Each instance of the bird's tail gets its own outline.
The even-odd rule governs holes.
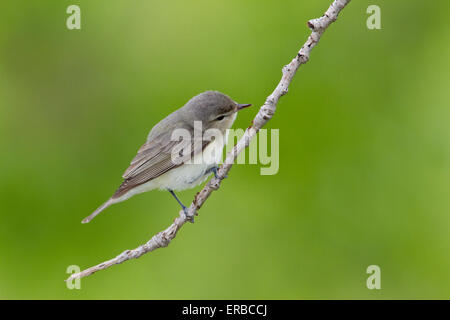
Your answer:
[[[110,199],[104,203],[98,208],[90,215],[82,220],[82,224],[90,222],[91,220],[105,209],[111,205],[117,202],[118,201],[114,201],[112,198]]]

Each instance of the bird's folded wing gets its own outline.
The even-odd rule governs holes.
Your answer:
[[[196,143],[193,139],[191,140],[171,141],[169,134],[162,134],[148,141],[139,149],[138,153],[131,162],[129,167],[123,175],[124,181],[116,192],[113,197],[119,197],[135,187],[158,177],[166,172],[183,164],[192,159],[193,155],[200,153],[209,143],[209,141],[201,141]]]

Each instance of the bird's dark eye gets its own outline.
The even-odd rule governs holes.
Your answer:
[[[220,116],[215,119],[219,121],[220,121],[224,119],[225,116],[223,115]]]

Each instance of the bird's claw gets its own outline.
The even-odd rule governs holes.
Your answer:
[[[185,215],[186,220],[192,223],[194,223],[194,215],[189,215],[189,211],[187,207],[183,206],[183,210]]]
[[[219,179],[218,172],[218,166],[216,166],[211,169],[213,172],[216,179]],[[222,178],[227,178],[228,176],[226,175]]]

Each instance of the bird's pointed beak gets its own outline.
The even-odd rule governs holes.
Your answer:
[[[239,111],[243,109],[251,106],[253,104],[238,104],[237,111]]]

